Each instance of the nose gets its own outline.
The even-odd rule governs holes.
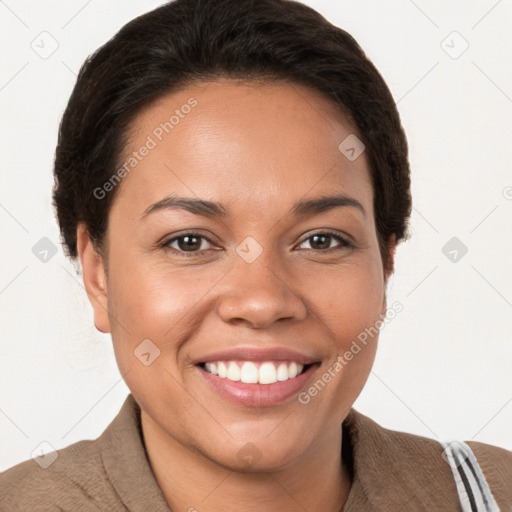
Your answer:
[[[242,261],[237,262],[235,268],[227,274],[217,312],[223,321],[234,324],[245,324],[252,329],[262,329],[267,328],[275,322],[284,320],[295,321],[303,320],[307,313],[306,305],[293,289],[285,272],[280,271],[276,264],[271,262],[262,255],[256,261],[249,263]]]

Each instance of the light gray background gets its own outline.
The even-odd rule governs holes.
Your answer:
[[[389,286],[389,305],[398,299],[405,308],[382,332],[376,362],[368,383],[354,407],[387,427],[440,439],[472,439],[512,449],[512,274],[511,270],[512,180],[509,155],[512,138],[512,1],[343,0],[307,0],[333,23],[349,31],[359,42],[385,78],[396,99],[409,140],[413,187],[412,239],[397,250],[396,273]],[[79,440],[96,438],[116,415],[128,391],[118,372],[109,337],[94,330],[92,312],[82,285],[60,249],[58,231],[51,206],[52,166],[58,124],[82,61],[130,19],[163,3],[158,1],[0,0],[0,43],[2,50],[0,81],[1,132],[0,137],[0,220],[2,240],[0,275],[0,311],[2,323],[0,351],[0,471],[26,459],[43,440],[57,449]],[[31,250],[43,236],[59,247],[58,253],[43,264]],[[468,247],[468,253],[453,263],[441,250],[455,236]]]

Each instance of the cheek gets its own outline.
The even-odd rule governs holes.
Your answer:
[[[108,296],[112,298],[112,312],[124,318],[126,322],[132,326],[132,330],[140,333],[146,329],[153,334],[163,329],[167,330],[197,304],[208,289],[211,280],[205,273],[200,271],[174,270],[162,265],[145,264],[143,258],[133,259],[116,268],[116,272],[111,276],[111,288]]]
[[[354,401],[366,382],[375,358],[379,331],[377,327],[381,318],[384,295],[383,275],[379,260],[369,254],[367,260],[361,259],[358,264],[354,264],[333,276],[318,280],[315,288],[311,285],[309,289],[314,291],[307,296],[316,307],[316,316],[327,338],[332,340],[332,357],[327,366],[332,369],[332,374],[337,376],[332,380],[331,392],[335,402],[340,394]],[[331,368],[338,361],[336,369]]]
[[[109,280],[109,310],[112,320],[112,337],[117,360],[122,371],[139,367],[138,361],[134,358],[134,351],[140,343],[147,339],[152,340],[163,353],[165,349],[168,362],[175,357],[175,353],[195,328],[196,322],[203,314],[208,300],[205,298],[219,280],[219,275],[224,274],[218,268],[213,271],[186,269],[175,270],[160,264],[147,264],[142,257],[134,257],[130,259],[118,260],[118,264],[113,268]]]
[[[355,338],[366,328],[374,325],[381,315],[384,297],[384,291],[383,274],[379,262],[369,253],[365,258],[361,258],[344,268],[339,267],[338,271],[331,269],[323,273],[308,278],[308,282],[304,283],[305,294],[320,323],[334,335],[341,350]]]

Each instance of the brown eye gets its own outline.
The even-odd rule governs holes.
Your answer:
[[[331,235],[325,235],[322,234],[318,235],[314,235],[310,238],[312,241],[312,245],[314,249],[326,249],[330,248],[330,244],[332,239]]]
[[[310,245],[310,249],[318,251],[325,252],[330,249],[336,250],[341,249],[352,247],[352,244],[339,235],[327,232],[317,233],[308,237],[302,242],[301,246],[308,241]]]
[[[175,253],[185,255],[185,256],[197,254],[208,248],[203,245],[205,241],[207,246],[210,241],[205,237],[196,233],[187,233],[171,239],[163,244],[163,247],[168,249]]]
[[[201,247],[201,241],[200,237],[192,236],[183,236],[178,238],[177,238],[179,249],[186,251],[193,251]]]

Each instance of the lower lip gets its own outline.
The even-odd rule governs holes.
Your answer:
[[[206,380],[211,387],[224,397],[236,403],[252,407],[261,407],[277,405],[298,393],[303,388],[318,366],[317,364],[313,364],[305,371],[298,376],[285,381],[281,381],[271,384],[252,384],[229,380],[210,373],[205,370],[202,367],[196,366],[200,373]]]

